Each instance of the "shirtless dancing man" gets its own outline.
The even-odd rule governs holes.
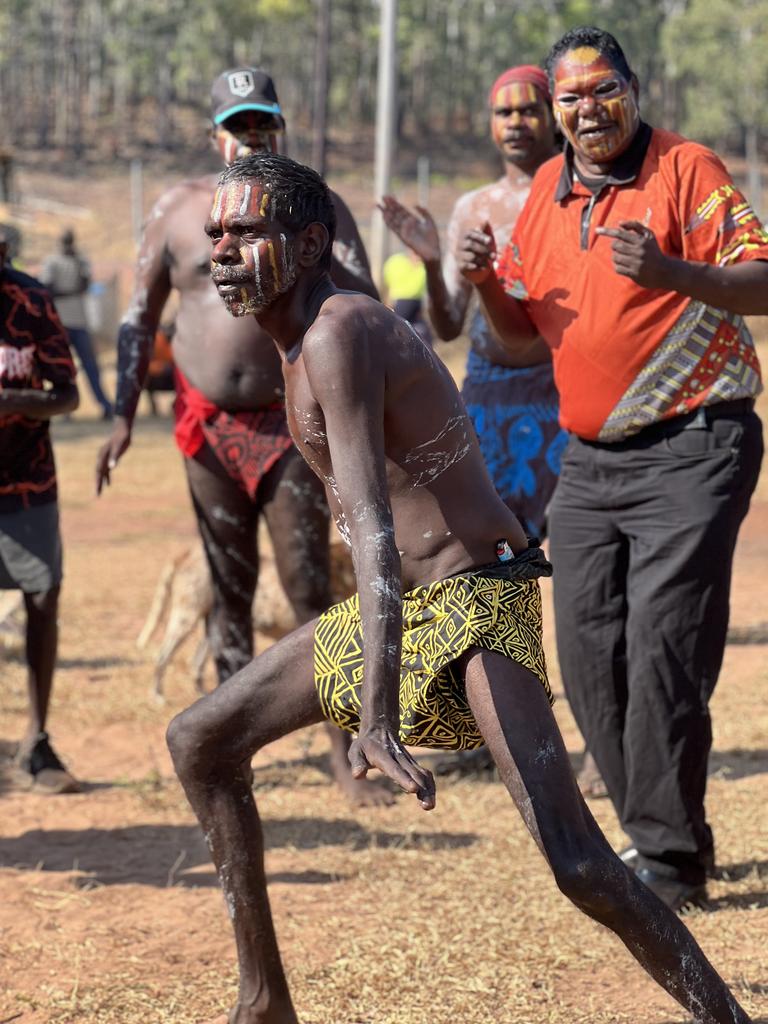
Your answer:
[[[99,493],[127,448],[159,321],[172,288],[180,297],[173,345],[177,388],[175,437],[184,459],[190,493],[212,577],[215,604],[206,625],[220,684],[253,658],[252,604],[258,577],[257,524],[263,514],[272,539],[278,573],[299,624],[315,617],[329,605],[328,509],[322,486],[293,446],[285,417],[280,362],[270,335],[252,318],[235,321],[225,311],[211,282],[209,246],[203,232],[216,179],[208,176],[174,186],[159,199],[148,217],[137,262],[133,297],[119,330],[116,417],[111,437],[98,453],[96,475]],[[212,88],[213,140],[225,163],[258,150],[275,151],[285,125],[272,79],[261,69],[242,67],[222,72]],[[332,199],[341,228],[330,271],[336,283],[375,295],[365,251],[352,215],[335,193]],[[347,738],[337,730],[331,730],[333,772],[341,786],[356,803],[388,802],[390,797],[380,786],[362,785],[351,777],[346,759]]]
[[[226,305],[235,316],[253,315],[275,340],[282,363],[290,428],[299,450],[325,483],[335,520],[352,548],[360,594],[298,629],[170,723],[168,741],[175,767],[208,841],[232,919],[240,969],[240,991],[228,1024],[298,1024],[283,971],[266,892],[261,824],[241,767],[262,745],[326,717],[357,733],[348,755],[356,777],[378,767],[428,810],[435,806],[435,784],[402,744],[467,748],[485,741],[520,812],[564,893],[584,912],[612,929],[651,975],[703,1024],[748,1024],[749,1019],[682,923],[613,854],[578,791],[551,709],[542,648],[538,581],[551,570],[538,548],[529,549],[520,525],[493,488],[458,392],[448,371],[400,318],[365,296],[337,291],[328,275],[335,220],[330,193],[316,172],[274,154],[238,160],[222,175],[207,228],[213,244],[212,276]]]

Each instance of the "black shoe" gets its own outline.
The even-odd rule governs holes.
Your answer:
[[[618,852],[617,856],[624,863],[626,867],[633,871],[637,869],[639,858],[639,850],[634,846],[628,846]]]
[[[633,844],[619,851],[617,855],[627,868],[633,871],[637,871],[640,854],[638,850]],[[714,847],[710,847],[703,854],[703,864],[707,878],[714,878],[716,874]]]
[[[693,884],[663,875],[649,868],[640,867],[635,871],[636,877],[672,910],[679,911],[687,907],[703,906],[707,898],[706,883]]]
[[[47,732],[41,731],[37,736],[31,748],[25,752],[19,752],[16,759],[16,766],[21,780],[28,786],[51,793],[66,793],[79,792],[81,787],[77,781],[66,769],[51,746]]]

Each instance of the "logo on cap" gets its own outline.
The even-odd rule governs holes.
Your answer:
[[[247,70],[242,70],[233,73],[228,76],[228,83],[231,93],[243,98],[247,96],[254,91],[255,85],[253,76],[251,72]]]

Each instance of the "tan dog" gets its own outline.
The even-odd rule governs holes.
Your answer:
[[[168,665],[179,647],[198,626],[203,626],[202,634],[192,659],[192,670],[196,691],[204,692],[203,677],[210,650],[204,627],[206,618],[213,605],[213,593],[209,569],[201,546],[195,545],[186,549],[165,565],[161,573],[150,610],[137,640],[137,647],[145,649],[167,611],[167,620],[163,637],[156,656],[152,693],[159,702],[163,700],[163,678]],[[259,539],[260,561],[259,580],[253,607],[254,628],[277,640],[296,627],[295,618],[279,581],[268,535],[265,530]],[[355,591],[355,577],[349,553],[341,541],[334,538],[330,548],[332,601],[338,602]]]

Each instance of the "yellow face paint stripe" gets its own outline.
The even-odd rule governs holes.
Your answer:
[[[535,87],[529,83],[510,83],[499,89],[493,102],[495,107],[503,107],[515,105],[534,104],[538,102],[538,97]]]
[[[280,282],[280,278],[275,255],[273,242],[270,239],[267,243],[270,264],[272,268],[275,283],[279,288]]]

